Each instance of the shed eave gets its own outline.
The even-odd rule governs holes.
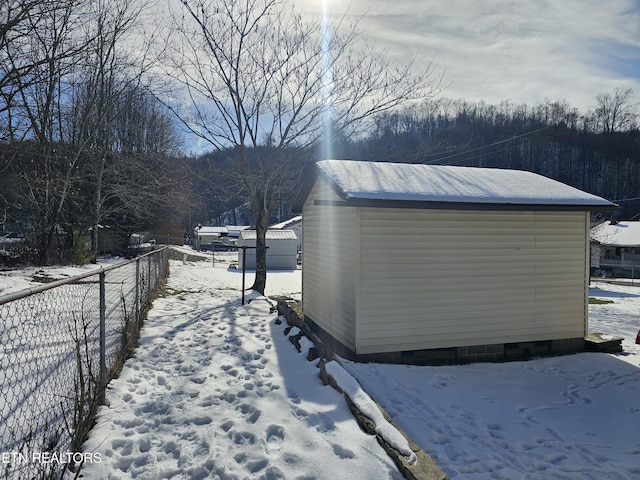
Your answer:
[[[290,210],[294,214],[301,214],[305,203],[318,177],[322,177],[325,181],[339,197],[345,199],[347,198],[345,194],[322,170],[318,168],[316,162],[307,166],[303,175],[302,181],[294,197]]]
[[[346,207],[400,208],[407,209],[428,209],[451,210],[476,210],[499,211],[589,211],[608,211],[620,208],[616,205],[580,204],[550,204],[516,203],[460,202],[432,201],[413,201],[403,200],[369,199],[350,198],[343,201],[335,201],[318,199],[314,200],[314,205],[321,206]]]

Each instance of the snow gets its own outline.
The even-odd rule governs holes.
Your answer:
[[[411,201],[498,204],[535,205],[561,205],[609,207],[615,208],[615,204],[596,196],[543,176],[531,172],[514,170],[453,166],[334,160],[325,160],[317,162],[317,167],[344,195],[348,199],[369,199]]]
[[[171,261],[168,285],[169,294],[156,300],[144,327],[136,356],[127,362],[121,376],[110,384],[107,394],[107,405],[100,409],[97,424],[84,447],[85,452],[99,453],[100,462],[87,463],[83,471],[84,478],[192,478],[335,479],[399,479],[403,478],[375,438],[361,431],[342,396],[332,388],[322,384],[316,363],[305,360],[310,341],[299,354],[284,334],[286,323],[278,325],[267,300],[252,293],[249,305],[240,306],[241,272],[226,269],[222,262],[193,264]],[[299,271],[269,273],[267,294],[300,295],[301,275]]]
[[[79,266],[71,265],[67,266],[34,267],[19,269],[13,269],[4,271],[0,271],[0,296],[2,296],[19,291],[42,286],[42,281],[34,280],[34,277],[41,278],[45,278],[49,281],[61,280],[98,270],[116,264],[125,262],[128,260],[121,257],[104,257],[99,259],[98,263]]]
[[[293,230],[281,229],[270,229],[266,231],[266,239],[269,240],[283,239],[290,240],[296,240],[297,236]],[[240,233],[240,240],[256,240],[257,236],[257,232],[254,230],[245,230]]]
[[[376,426],[376,432],[382,436],[387,442],[402,454],[408,457],[409,464],[413,464],[417,461],[417,457],[410,447],[406,438],[385,419],[382,413],[371,398],[362,388],[356,379],[347,372],[340,364],[335,361],[331,361],[326,364],[327,373],[335,380],[340,389],[346,393],[361,413],[374,422]]]
[[[302,221],[302,217],[303,216],[299,215],[294,217],[277,224],[275,224],[269,227],[271,229],[287,229],[294,225],[298,224]]]
[[[591,240],[605,245],[609,245],[621,247],[640,247],[640,222],[636,221],[630,222],[621,221],[614,224],[607,222],[600,224],[591,229],[590,236]]]
[[[169,478],[399,479],[403,478],[375,440],[359,429],[342,395],[319,380],[317,363],[305,359],[312,342],[303,338],[301,354],[292,346],[266,300],[251,292],[249,305],[240,306],[241,272],[227,269],[228,261],[207,262],[171,262],[167,294],[155,300],[144,327],[135,357],[128,360],[120,377],[111,382],[95,427],[83,448],[94,459],[82,469],[83,478]],[[623,354],[586,353],[514,362],[443,366],[417,366],[355,363],[341,359],[327,364],[327,369],[358,406],[374,418],[380,433],[402,450],[407,446],[392,426],[376,416],[375,403],[380,404],[410,437],[434,458],[451,479],[640,479],[640,347],[634,344],[640,325],[640,287],[593,281],[589,296],[614,301],[610,304],[590,305],[590,328],[608,335],[625,337]],[[301,298],[301,270],[268,273],[267,294]],[[287,335],[299,333],[295,327]]]

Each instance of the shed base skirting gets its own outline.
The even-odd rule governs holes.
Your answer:
[[[467,346],[369,354],[356,354],[348,347],[336,339],[305,314],[304,321],[314,334],[318,336],[326,346],[339,356],[353,361],[426,365],[448,363],[463,363],[481,361],[526,360],[534,357],[549,356],[582,352],[586,349],[585,338],[575,338],[480,345]]]

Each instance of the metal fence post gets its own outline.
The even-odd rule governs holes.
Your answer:
[[[151,296],[152,287],[151,278],[151,255],[147,255],[147,281],[148,285],[146,298],[144,300],[145,308],[148,304]]]
[[[250,247],[242,246],[242,260],[243,258],[242,267],[242,297],[241,304],[244,305],[245,303],[245,284],[246,262],[246,250]]]
[[[104,395],[106,388],[106,312],[106,283],[105,281],[106,275],[104,271],[99,273],[100,297],[100,339],[99,341],[100,345],[99,350],[100,348],[100,370],[99,374],[100,378],[100,387],[101,395]]]
[[[135,320],[136,324],[140,329],[140,260],[138,257],[135,262],[136,266],[135,293]]]

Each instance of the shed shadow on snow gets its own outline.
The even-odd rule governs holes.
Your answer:
[[[598,287],[589,287],[589,296],[604,298],[639,298],[640,294],[636,294],[623,292],[610,291],[601,289]]]
[[[299,352],[289,339],[286,321],[281,318],[281,325],[275,321],[279,318],[275,316],[270,322],[270,329],[274,342],[274,346],[291,409],[292,415],[300,418],[304,418],[307,424],[319,431],[327,432],[335,429],[335,424],[347,421],[354,421],[353,416],[342,396],[331,387],[324,384],[320,377],[320,372],[315,361],[309,362],[306,357],[306,351]],[[313,405],[314,413],[304,408],[304,403]],[[311,383],[307,380],[309,376],[315,377],[315,382]]]

